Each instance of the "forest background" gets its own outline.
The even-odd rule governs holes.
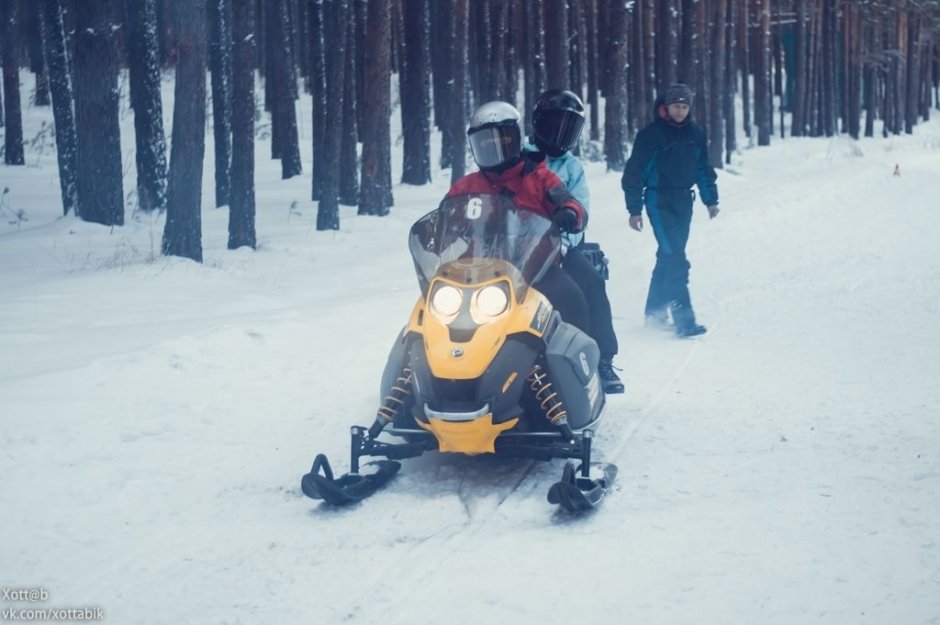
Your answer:
[[[125,211],[167,212],[161,252],[201,261],[201,190],[206,136],[214,138],[215,205],[230,207],[228,248],[255,247],[254,141],[259,136],[271,136],[271,158],[280,160],[284,179],[302,175],[296,101],[303,91],[313,96],[311,199],[317,202],[317,230],[339,229],[340,205],[357,206],[359,214],[385,216],[394,204],[391,141],[402,141],[402,184],[423,185],[430,181],[432,157],[456,179],[468,171],[465,121],[477,104],[496,99],[512,102],[525,112],[544,88],[568,88],[584,98],[588,120],[579,153],[585,158],[605,161],[609,170],[622,170],[634,134],[651,119],[653,99],[673,82],[687,82],[696,91],[695,120],[707,130],[712,163],[720,168],[743,143],[765,145],[778,136],[874,135],[876,119],[883,135],[908,133],[940,103],[940,0],[921,0],[373,0],[0,0],[0,43],[2,47],[4,160],[7,165],[24,165],[24,149],[40,138],[24,138],[19,85],[24,67],[34,74],[33,104],[53,107],[63,213],[111,226],[124,224]],[[135,119],[136,184],[125,185],[119,130],[120,81],[127,77]],[[168,151],[160,89],[162,71],[175,71],[175,105]],[[391,137],[392,94],[400,98],[401,137]],[[431,155],[431,129],[441,131],[440,153]]]

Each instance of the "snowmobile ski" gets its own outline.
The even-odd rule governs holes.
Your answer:
[[[334,478],[328,459],[324,454],[318,454],[315,459],[310,472],[302,476],[301,487],[304,494],[313,499],[322,500],[331,505],[347,505],[361,500],[371,495],[390,481],[398,472],[401,466],[399,462],[391,460],[375,461],[366,466],[376,467],[376,472],[368,474],[350,473]]]
[[[600,470],[601,476],[593,479],[582,469],[577,470],[582,476],[576,476],[576,470],[573,462],[568,461],[564,467],[562,479],[550,487],[547,497],[549,503],[558,505],[567,512],[574,514],[578,514],[594,509],[607,493],[617,474],[617,468],[614,464],[594,463],[589,466]]]

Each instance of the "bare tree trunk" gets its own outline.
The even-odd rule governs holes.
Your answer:
[[[626,162],[627,128],[627,89],[628,51],[627,22],[628,10],[621,2],[610,5],[609,22],[609,39],[606,56],[609,68],[605,112],[605,151],[607,162],[607,170],[622,171]]]
[[[752,138],[751,121],[751,102],[750,65],[750,51],[749,47],[750,33],[750,13],[749,0],[735,0],[738,4],[739,26],[738,38],[739,46],[738,58],[740,62],[742,103],[742,123],[745,134],[748,138]]]
[[[34,100],[35,106],[50,106],[49,76],[47,71],[43,54],[40,17],[42,0],[34,0],[26,3],[23,7],[25,11],[23,29],[28,41],[30,68],[34,75],[35,81]]]
[[[6,97],[4,114],[5,128],[4,161],[6,165],[24,165],[22,112],[21,112],[18,49],[19,38],[17,0],[0,0],[0,45],[2,45],[3,89]]]
[[[254,148],[255,116],[255,85],[254,60],[256,55],[255,44],[255,3],[237,0],[233,3],[232,94],[232,136],[231,189],[228,231],[228,249],[236,249],[243,246],[256,248],[255,216],[256,212],[254,179],[255,173]]]
[[[915,16],[908,16],[907,42],[905,115],[904,116],[906,134],[912,134],[914,126],[917,122],[919,99],[918,91],[920,86],[919,71],[920,62],[918,57],[919,39],[920,35],[919,18]]]
[[[770,79],[771,60],[770,49],[770,0],[760,0],[759,29],[759,48],[758,53],[760,61],[759,80],[755,84],[755,120],[758,126],[758,145],[769,145],[772,132],[771,126],[772,112],[771,84]],[[758,101],[760,105],[758,109],[757,105]]]
[[[632,12],[625,17],[627,24],[628,32],[632,32],[633,38],[625,37],[624,45],[628,46],[632,38],[632,59],[627,56],[631,51],[629,47],[624,52],[623,70],[625,79],[629,78],[627,93],[633,95],[629,110],[632,114],[632,123],[627,124],[634,128],[641,128],[648,122],[652,112],[651,108],[653,104],[653,86],[648,83],[647,59],[646,55],[647,47],[645,41],[646,37],[644,33],[646,7],[643,2],[638,2],[633,5]],[[608,57],[613,72],[612,57]],[[608,78],[613,82],[613,76]],[[623,114],[627,114],[626,107]],[[613,30],[611,36],[613,40]]]
[[[313,157],[312,172],[311,199],[317,202],[321,198],[325,168],[327,161],[325,142],[327,97],[326,84],[326,65],[324,47],[324,0],[311,0],[309,5],[310,35],[309,41],[310,51],[310,76],[312,103],[312,153]],[[359,4],[359,0],[352,1]]]
[[[677,65],[679,57],[679,16],[677,0],[660,0],[659,52],[657,56],[660,60],[658,76],[658,87],[663,89],[677,82],[678,69]]]
[[[729,0],[727,5],[728,11],[725,24],[726,38],[725,46],[726,53],[724,77],[724,87],[723,91],[725,126],[725,141],[726,147],[725,162],[730,165],[732,153],[737,149],[736,139],[735,103],[737,68],[737,61],[735,53],[737,48],[736,33],[736,20],[737,8],[735,0]]]
[[[724,54],[726,46],[725,35],[725,28],[727,5],[727,0],[713,0],[712,45],[712,49],[710,61],[711,73],[710,85],[711,89],[711,99],[708,110],[709,114],[708,133],[710,162],[717,168],[722,168],[725,136],[723,125],[724,121],[726,91],[721,88],[725,77]]]
[[[76,210],[78,205],[77,188],[77,143],[74,113],[74,100],[68,54],[66,46],[61,7],[58,0],[42,0],[41,28],[44,52],[49,73],[56,138],[57,156],[64,215]]]
[[[156,3],[152,0],[127,0],[129,69],[131,85],[131,98],[134,111],[138,205],[144,212],[165,210],[167,179],[166,146],[163,122],[163,110],[160,88],[161,84],[156,31]]]
[[[451,183],[466,174],[466,100],[468,57],[468,32],[469,0],[456,0],[454,7],[454,53],[452,67],[452,88],[450,104],[452,108],[449,120],[451,131]]]
[[[78,148],[78,179],[79,215],[83,220],[108,225],[123,225],[124,217],[118,98],[118,72],[115,39],[114,5],[110,2],[97,2],[84,5],[77,15],[75,67],[77,144]]]
[[[215,203],[216,207],[229,205],[230,200],[230,171],[232,154],[231,135],[232,96],[231,91],[232,61],[231,0],[208,0],[210,42],[209,46],[215,154]]]
[[[391,45],[389,5],[385,0],[369,0],[367,11],[367,30],[364,74],[367,87],[363,103],[363,117],[364,125],[362,154],[361,187],[359,214],[385,216],[392,205],[391,186],[390,111],[390,77],[389,50]]]
[[[588,50],[587,67],[587,96],[586,100],[589,108],[589,116],[590,122],[589,137],[594,142],[600,139],[599,116],[599,73],[598,50],[599,42],[598,37],[597,0],[587,0],[587,46]]]
[[[544,22],[545,26],[545,41],[547,80],[547,89],[570,89],[568,46],[568,19],[567,0],[545,0]]]
[[[341,204],[349,206],[358,205],[360,189],[359,184],[358,135],[358,113],[359,103],[356,96],[358,69],[355,64],[358,44],[356,37],[355,13],[347,2],[344,12],[346,25],[346,59],[344,71],[342,130],[342,142],[340,160],[340,176],[339,199]]]
[[[439,163],[441,168],[449,168],[451,163],[451,126],[449,122],[450,109],[449,105],[452,86],[452,61],[454,53],[453,26],[454,0],[436,0],[430,3],[431,23],[431,48],[439,52],[431,56],[432,66],[432,78],[434,123],[441,133],[441,151]]]
[[[191,0],[176,5],[178,57],[176,76],[166,224],[163,237],[162,254],[184,257],[202,263],[201,229],[201,196],[205,146],[207,33],[206,22],[206,0]]]
[[[323,5],[325,58],[326,64],[326,91],[331,95],[327,100],[327,123],[324,136],[324,173],[322,192],[318,205],[317,222],[317,230],[339,230],[339,190],[344,104],[344,88],[346,57],[346,13],[348,9],[347,0],[326,0]],[[370,6],[369,21],[373,19]]]
[[[403,145],[403,165],[402,182],[407,184],[422,185],[430,181],[430,103],[429,96],[430,50],[429,45],[430,29],[428,0],[407,0],[404,5],[405,49],[404,67],[401,76],[401,106]]]
[[[288,179],[302,173],[302,166],[300,156],[295,101],[297,89],[293,57],[291,49],[291,29],[287,4],[290,0],[270,0],[276,4],[271,14],[272,26],[270,32],[274,39],[273,44],[269,51],[274,53],[270,65],[273,81],[271,109],[273,128],[272,139],[277,138],[279,145],[279,155],[282,167],[282,179]]]

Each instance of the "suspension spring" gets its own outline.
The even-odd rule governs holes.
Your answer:
[[[567,422],[567,413],[557,391],[553,390],[553,384],[550,380],[547,372],[540,365],[536,365],[526,378],[547,420],[554,425],[559,425]]]
[[[410,368],[405,367],[388,393],[385,397],[377,412],[376,418],[386,423],[392,423],[411,392],[411,385],[413,373]]]

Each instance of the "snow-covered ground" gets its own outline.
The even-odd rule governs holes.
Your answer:
[[[505,623],[940,624],[940,291],[940,122],[923,124],[910,136],[868,140],[790,139],[736,154],[734,166],[719,174],[722,214],[712,222],[698,209],[690,243],[693,300],[709,334],[684,342],[643,328],[642,308],[655,248],[652,234],[629,231],[617,175],[598,163],[587,164],[593,202],[590,238],[601,242],[611,260],[611,293],[627,394],[610,398],[597,455],[620,466],[616,489],[595,514],[576,519],[555,514],[544,495],[562,465],[431,455],[408,462],[389,488],[352,509],[327,509],[301,495],[298,482],[316,452],[325,451],[345,470],[349,424],[372,422],[386,353],[415,301],[417,285],[405,244],[408,226],[446,193],[450,173],[436,171],[431,186],[395,188],[396,205],[388,218],[359,217],[345,207],[340,232],[317,232],[310,193],[309,98],[300,103],[305,176],[283,182],[266,140],[258,143],[258,251],[226,251],[227,209],[214,209],[211,138],[205,164],[204,265],[158,256],[163,218],[128,214],[128,225],[113,230],[61,217],[54,150],[29,151],[26,168],[0,167],[0,188],[6,187],[0,244],[0,588],[46,588],[45,603],[0,602],[0,609],[102,606],[107,622],[135,624],[334,623]],[[125,193],[134,187],[132,115],[124,115]],[[38,136],[51,111],[26,109],[26,138]],[[8,223],[19,208],[29,221]]]

